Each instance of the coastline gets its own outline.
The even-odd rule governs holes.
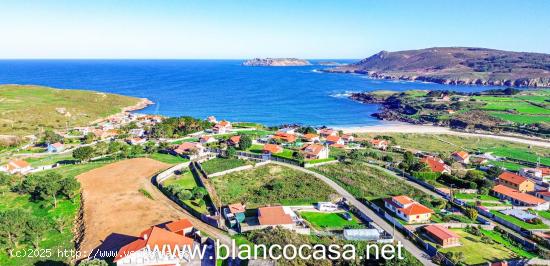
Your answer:
[[[131,106],[128,106],[121,109],[121,111],[103,118],[100,118],[89,123],[89,125],[91,125],[99,123],[104,121],[109,120],[112,118],[124,115],[126,113],[140,110],[144,109],[150,105],[152,105],[155,103],[147,98],[136,98],[140,100],[139,102]]]
[[[420,134],[444,134],[468,137],[475,137],[490,138],[500,140],[513,142],[530,145],[550,148],[550,141],[537,138],[527,138],[518,136],[504,135],[499,135],[480,133],[473,133],[456,131],[446,127],[441,127],[429,125],[416,125],[398,122],[388,122],[380,125],[348,127],[333,127],[338,130],[341,130],[345,133],[356,133],[360,134],[371,133],[397,133]]]

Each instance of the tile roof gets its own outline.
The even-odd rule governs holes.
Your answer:
[[[263,147],[263,151],[265,152],[274,153],[278,153],[282,151],[284,149],[280,146],[275,144],[265,144]]]
[[[231,213],[242,213],[246,211],[244,206],[240,203],[237,203],[233,204],[229,204],[228,207]]]
[[[290,215],[284,212],[283,206],[276,206],[274,207],[263,207],[258,209],[258,220],[261,225],[277,225],[292,224],[294,223]]]
[[[440,240],[444,240],[452,238],[459,238],[460,236],[453,232],[442,226],[436,225],[429,225],[424,228],[424,229],[432,235],[440,239]]]
[[[456,151],[458,152],[454,152],[453,155],[455,155],[463,159],[465,159],[469,157],[469,154],[465,151]]]
[[[504,195],[521,202],[531,205],[537,205],[545,203],[546,201],[537,197],[530,195],[531,194],[522,193],[518,191],[503,185],[495,185],[492,190],[497,193]]]
[[[310,140],[318,137],[318,136],[317,134],[309,133],[307,134],[306,135],[305,133],[304,138]]]
[[[174,250],[175,246],[177,245],[181,248],[184,246],[190,246],[194,243],[193,239],[160,228],[155,226],[154,226],[140,233],[140,238],[122,247],[118,252],[117,257],[113,260],[116,262],[121,259],[133,253],[141,250],[147,247],[153,248],[158,247],[161,251],[164,245],[170,248],[170,250]]]
[[[272,138],[283,140],[287,142],[294,142],[296,140],[296,136],[293,134],[291,134],[283,132],[277,131],[279,132],[276,132],[274,137]]]
[[[394,203],[391,199],[384,199],[385,202],[394,206],[395,208],[399,210],[407,216],[416,215],[426,214],[430,213],[434,213],[434,211],[427,207],[417,202],[413,201],[409,204],[405,206],[407,207],[402,208],[398,205]]]
[[[399,195],[401,196],[396,196],[392,197],[392,200],[399,203],[399,204],[403,205],[403,206],[414,202],[410,197],[403,195]]]
[[[7,165],[8,165],[8,169],[12,170],[15,169],[24,168],[29,166],[31,165],[27,162],[23,160],[19,159],[14,159],[16,160],[9,161]]]
[[[302,151],[303,151],[308,154],[317,155],[324,149],[324,146],[320,144],[307,144],[302,147]]]
[[[446,164],[443,162],[441,162],[441,159],[432,156],[428,156],[421,159],[420,162],[425,163],[426,163],[433,172],[443,172],[446,168]]]
[[[326,139],[327,141],[336,143],[336,142],[340,141],[340,137],[338,136],[330,135],[326,137]]]
[[[182,231],[186,229],[194,227],[193,226],[193,225],[189,220],[184,218],[180,220],[171,222],[165,225],[166,228],[172,232],[177,232]]]
[[[231,138],[229,139],[232,143],[237,144],[240,142],[241,136],[238,135],[236,136],[229,137]]]
[[[513,173],[511,172],[503,172],[497,177],[501,180],[503,180],[516,185],[520,185],[522,183],[526,181],[528,181],[528,179],[521,176]]]

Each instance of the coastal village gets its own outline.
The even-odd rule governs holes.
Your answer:
[[[84,177],[93,179],[97,187],[108,179],[122,180],[134,170],[147,167],[147,160],[156,160],[164,164],[151,170],[150,185],[128,192],[146,202],[158,201],[159,197],[180,209],[178,219],[164,220],[152,219],[150,224],[134,230],[132,235],[113,241],[111,236],[121,232],[90,233],[85,221],[99,221],[106,229],[115,228],[111,217],[96,217],[84,209],[82,217],[84,225],[81,247],[86,246],[89,257],[71,258],[75,260],[102,259],[121,266],[150,260],[146,252],[149,245],[170,246],[206,247],[213,252],[216,239],[228,244],[232,239],[243,245],[255,243],[257,232],[286,231],[292,234],[332,238],[353,243],[406,243],[407,250],[417,257],[427,256],[422,263],[453,265],[534,263],[550,258],[550,166],[547,155],[524,158],[502,156],[502,151],[464,147],[446,140],[435,140],[445,152],[430,147],[431,143],[426,142],[426,149],[411,148],[403,135],[347,133],[339,129],[293,125],[269,127],[254,123],[219,120],[213,115],[201,120],[188,117],[174,118],[123,111],[91,126],[45,132],[41,135],[26,137],[27,143],[1,154],[3,179],[22,180],[55,172],[70,173],[72,168],[84,169],[74,176],[81,181],[83,193],[91,193]],[[223,264],[230,260],[197,261],[188,254],[181,256],[164,253],[147,264],[152,265]],[[116,256],[107,257],[91,255],[105,248],[116,252]],[[115,167],[102,176],[94,175],[94,171],[111,166]],[[82,197],[84,206],[96,205],[87,197]],[[31,193],[45,194],[38,184]],[[126,174],[112,165],[125,164]],[[15,185],[11,191],[24,191]],[[117,197],[110,194],[106,200],[113,200]],[[60,194],[52,194],[64,203]],[[3,181],[2,188],[11,183]]]

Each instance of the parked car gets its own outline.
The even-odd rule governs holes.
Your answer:
[[[352,217],[348,212],[344,212],[343,214],[342,212],[342,217],[348,221],[352,221]]]

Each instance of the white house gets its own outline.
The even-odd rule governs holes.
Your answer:
[[[202,144],[201,143],[193,142],[185,142],[173,148],[173,152],[177,155],[183,156],[192,159],[198,158],[203,156],[206,155],[206,150]]]
[[[306,145],[302,147],[301,151],[303,152],[305,160],[306,159],[327,159],[329,156],[329,148],[321,144],[306,144]]]
[[[385,207],[389,210],[408,223],[422,223],[429,222],[432,214],[434,213],[434,211],[423,205],[417,202],[406,196],[395,196],[388,199],[384,199]]]
[[[9,161],[6,165],[0,167],[0,171],[5,172],[12,174],[24,174],[29,173],[32,169],[31,165],[27,162],[23,160],[17,159]]]
[[[132,145],[141,145],[146,143],[146,138],[137,137],[133,137],[128,140],[128,143]]]
[[[199,141],[200,141],[200,143],[204,145],[205,144],[213,143],[217,141],[213,136],[205,135],[206,136],[202,136]]]
[[[47,149],[48,152],[62,152],[64,149],[64,145],[62,143],[58,142],[52,144],[48,144]]]
[[[451,154],[451,158],[456,161],[463,164],[469,164],[470,162],[470,156],[468,152],[464,151],[456,151]]]
[[[223,121],[218,122],[212,129],[212,132],[216,134],[224,134],[230,131],[231,131],[232,127],[231,123],[228,121],[223,120]]]
[[[132,129],[129,131],[129,135],[136,137],[140,137],[144,136],[145,131],[143,130],[145,129],[139,128],[134,128],[136,129]]]

